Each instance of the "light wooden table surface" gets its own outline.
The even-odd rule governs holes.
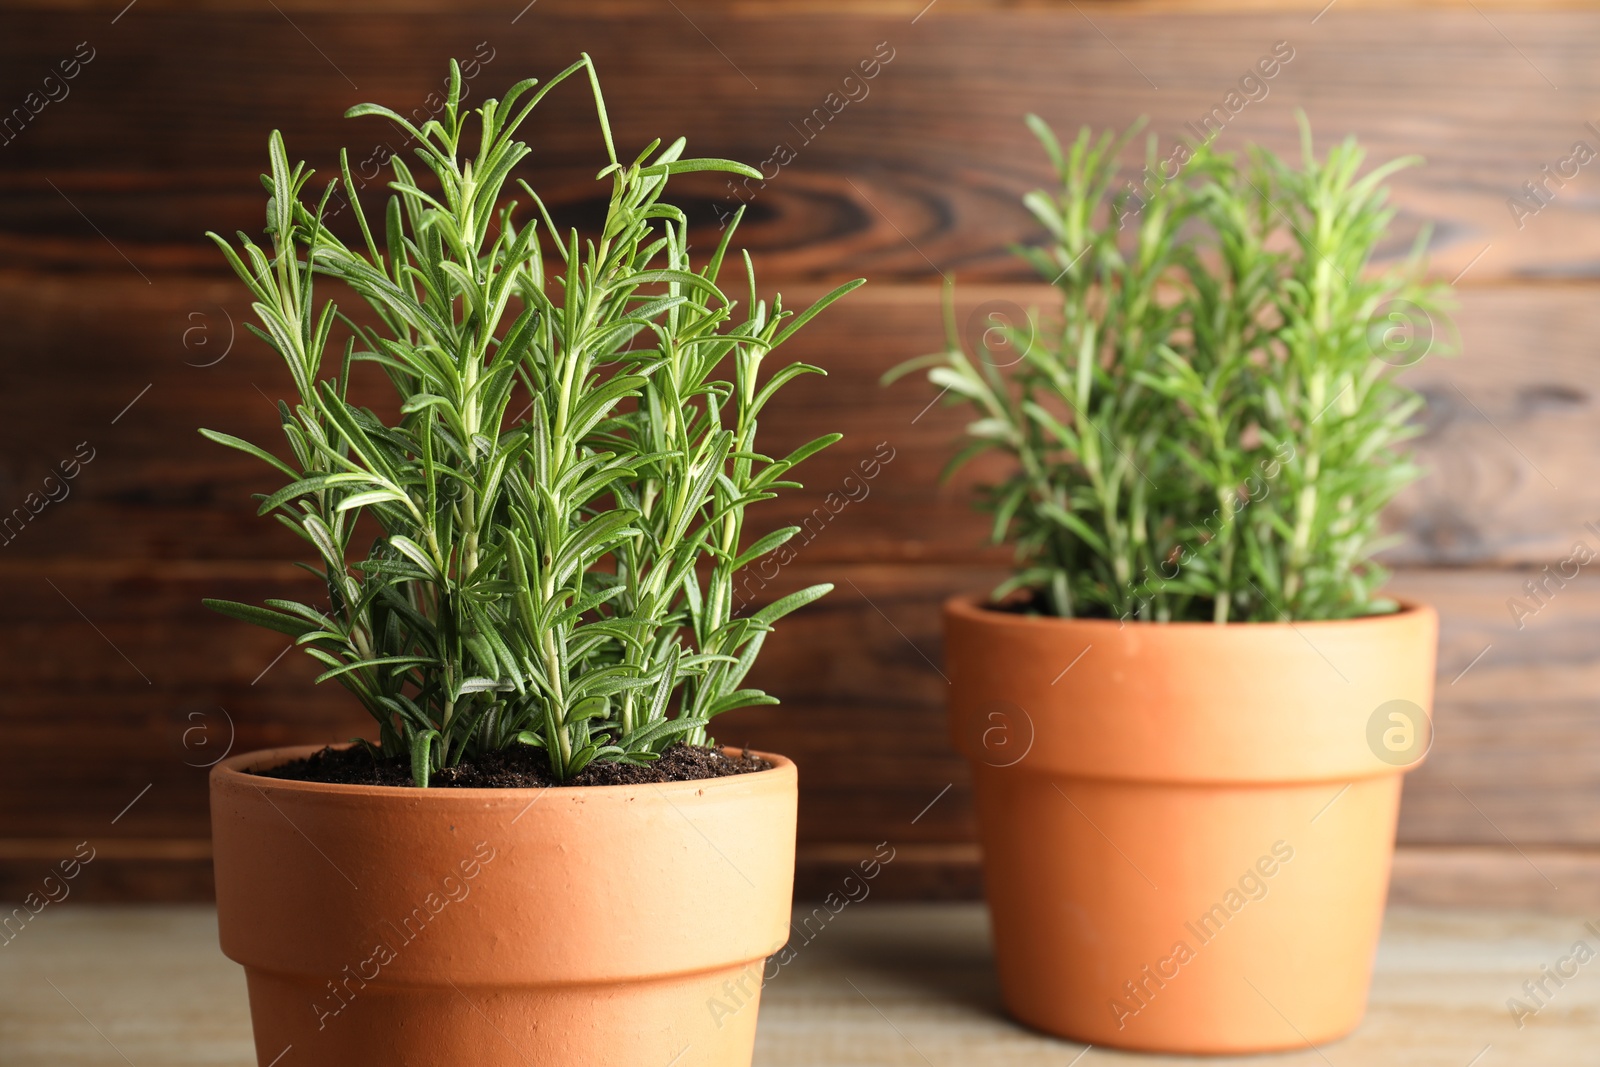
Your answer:
[[[1198,1060],[1130,1055],[1044,1038],[1009,1022],[999,1011],[983,911],[976,905],[861,905],[847,906],[768,986],[762,1007],[756,1067],[968,1067],[1091,1067],[1178,1064],[1329,1067],[1576,1067],[1600,1063],[1600,958],[1586,964],[1519,1030],[1505,1003],[1581,940],[1600,947],[1581,919],[1517,914],[1391,910],[1378,960],[1371,1009],[1363,1027],[1347,1040],[1295,1054]],[[0,949],[0,1065],[7,1067],[187,1067],[253,1067],[243,972],[218,952],[213,911],[200,907],[111,908],[66,904],[49,910]]]

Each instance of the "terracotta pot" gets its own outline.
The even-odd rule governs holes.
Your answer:
[[[958,598],[945,605],[946,650],[954,738],[971,763],[1001,987],[1008,1009],[1028,1026],[1095,1045],[1187,1053],[1238,1053],[1317,1045],[1352,1031],[1364,1011],[1387,889],[1403,770],[1419,763],[1428,746],[1438,624],[1432,608],[1407,604],[1398,614],[1343,621],[1284,624],[1156,624],[1026,617]]]
[[[749,1067],[764,959],[787,941],[792,892],[797,794],[797,768],[781,756],[764,772],[681,783],[537,790],[389,788],[283,781],[246,773],[314,752],[315,746],[252,753],[219,763],[210,779],[221,948],[245,968],[260,1067],[603,1067]]]

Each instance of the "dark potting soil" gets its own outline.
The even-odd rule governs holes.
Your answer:
[[[1029,616],[1044,616],[1055,617],[1047,599],[1041,591],[1032,589],[1016,591],[999,602],[983,601],[978,605],[984,609],[1001,613]]]
[[[1032,617],[1059,618],[1043,591],[1035,589],[1016,591],[998,602],[989,601],[981,602],[979,607],[999,613]],[[1105,605],[1091,605],[1074,615],[1074,619],[1092,619],[1109,620],[1119,618]],[[1142,622],[1147,620],[1137,616],[1125,620]],[[1209,613],[1206,618],[1194,621],[1209,621]]]
[[[561,785],[584,786],[639,784],[700,780],[762,771],[774,765],[756,755],[732,755],[717,749],[677,743],[664,750],[659,759],[641,766],[594,760],[569,782],[556,782],[542,749],[519,745],[463,762],[432,774],[429,787],[450,788],[537,788]],[[374,759],[364,748],[358,746],[339,749],[330,747],[280,766],[254,772],[259,776],[297,781],[392,786],[413,786],[408,760],[401,757]]]

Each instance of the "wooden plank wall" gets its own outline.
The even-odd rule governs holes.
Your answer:
[[[977,892],[969,780],[944,739],[937,604],[948,594],[988,589],[1006,563],[966,505],[970,479],[940,488],[935,475],[963,421],[915,381],[880,389],[881,371],[938,345],[941,276],[958,281],[961,319],[985,301],[1041,298],[1007,247],[1038,238],[1017,200],[1047,173],[1019,118],[1034,109],[1058,127],[1125,125],[1143,113],[1168,145],[1281,41],[1294,55],[1222,131],[1223,143],[1292,148],[1297,107],[1324,139],[1356,133],[1379,159],[1415,151],[1429,162],[1395,180],[1401,238],[1431,224],[1435,272],[1456,287],[1463,354],[1413,372],[1430,401],[1420,451],[1434,473],[1394,508],[1396,589],[1439,605],[1444,619],[1436,750],[1406,786],[1395,893],[1403,899],[1584,909],[1600,902],[1600,590],[1588,572],[1547,586],[1543,608],[1518,624],[1507,604],[1580,541],[1600,550],[1599,439],[1592,326],[1600,263],[1600,175],[1590,163],[1518,219],[1506,202],[1585,142],[1600,148],[1600,13],[1572,3],[1534,10],[1481,5],[936,3],[477,3],[451,13],[427,0],[356,14],[321,5],[117,3],[7,7],[0,18],[0,124],[38,90],[58,97],[0,133],[0,511],[20,505],[76,454],[76,478],[1,550],[0,891],[21,894],[84,838],[99,851],[82,893],[125,900],[204,896],[209,889],[204,765],[222,751],[350,736],[364,717],[275,637],[207,615],[201,596],[263,597],[298,581],[288,534],[254,518],[246,496],[268,483],[252,463],[198,439],[199,424],[270,442],[287,375],[242,328],[248,305],[201,232],[260,228],[266,131],[282,127],[292,152],[326,171],[346,144],[359,164],[392,138],[375,120],[343,121],[344,108],[366,99],[423,109],[452,58],[478,57],[475,94],[559,69],[586,48],[600,64],[620,145],[686,133],[693,151],[763,162],[784,142],[795,154],[751,200],[744,236],[766,284],[800,299],[857,274],[871,281],[794,345],[832,376],[796,384],[768,420],[772,448],[837,427],[847,438],[808,467],[805,489],[768,514],[772,524],[808,515],[836,490],[854,494],[769,589],[831,579],[839,591],[774,636],[758,679],[787,703],[723,720],[721,737],[789,753],[802,765],[802,887],[817,892],[879,840],[899,850],[879,892],[913,897]],[[533,123],[531,175],[567,219],[593,222],[601,194],[589,180],[601,155],[586,101],[575,91]],[[681,184],[707,246],[734,194],[716,181]],[[807,139],[803,120],[847,92],[856,96]],[[849,480],[876,455],[875,478]],[[875,78],[844,80],[875,59]]]

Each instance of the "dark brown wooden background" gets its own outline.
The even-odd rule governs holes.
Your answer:
[[[1436,274],[1456,283],[1463,354],[1412,373],[1430,400],[1421,452],[1434,473],[1394,508],[1396,589],[1439,605],[1444,621],[1435,752],[1407,784],[1395,892],[1400,899],[1593,908],[1600,895],[1600,589],[1586,570],[1519,630],[1506,602],[1579,539],[1600,551],[1600,449],[1594,332],[1600,263],[1600,161],[1589,165],[1519,229],[1505,201],[1583,139],[1600,148],[1600,14],[1584,5],[1527,6],[1308,4],[713,3],[669,0],[448,5],[425,0],[353,13],[325,3],[225,0],[200,9],[117,3],[7,7],[0,14],[0,115],[17,106],[85,40],[95,58],[0,154],[0,512],[18,506],[84,440],[95,452],[70,490],[0,551],[0,891],[20,895],[84,838],[99,850],[81,893],[124,899],[192,898],[209,892],[205,765],[224,749],[343,738],[364,727],[363,714],[272,635],[214,618],[199,606],[202,595],[262,598],[299,581],[293,540],[254,515],[248,496],[271,481],[250,461],[200,440],[199,424],[271,443],[287,375],[243,329],[248,305],[201,232],[260,228],[266,132],[282,127],[292,152],[326,171],[344,144],[359,161],[387,134],[379,121],[340,118],[357,101],[419,108],[453,57],[493,54],[474,84],[481,97],[527,75],[549,76],[586,48],[600,65],[620,146],[686,133],[693,151],[758,162],[884,41],[895,58],[755,200],[744,234],[765,285],[801,298],[859,274],[871,283],[816,324],[792,349],[832,373],[794,386],[769,421],[772,449],[838,427],[847,438],[808,466],[805,490],[772,510],[771,524],[805,515],[884,441],[895,456],[772,588],[830,579],[838,592],[780,628],[758,673],[786,705],[724,719],[720,737],[790,753],[802,765],[802,886],[816,892],[883,839],[899,850],[879,891],[910,895],[974,894],[977,884],[968,778],[944,739],[937,604],[948,594],[988,589],[1006,563],[967,506],[967,482],[940,488],[935,475],[963,421],[918,381],[880,389],[881,371],[938,345],[940,274],[959,280],[962,314],[986,299],[1027,303],[1041,295],[1006,249],[1037,237],[1017,199],[1047,175],[1020,117],[1033,109],[1067,133],[1081,123],[1122,126],[1144,113],[1168,143],[1281,39],[1296,56],[1222,134],[1223,144],[1292,148],[1295,108],[1305,108],[1322,139],[1356,133],[1379,158],[1417,151],[1429,164],[1395,180],[1402,237],[1431,222]],[[572,91],[534,123],[532,177],[573,220],[593,220],[600,147],[583,93]],[[713,241],[714,181],[679,189]]]

